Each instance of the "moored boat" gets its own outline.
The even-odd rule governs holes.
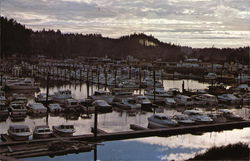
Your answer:
[[[242,117],[232,112],[231,110],[227,109],[219,109],[218,111],[222,113],[225,118],[229,121],[240,121],[244,120]]]
[[[178,114],[180,115],[174,115],[174,117],[173,117],[179,124],[186,125],[194,125],[195,123],[195,121],[189,118],[188,115],[182,114]]]
[[[18,81],[6,84],[6,86],[8,89],[15,90],[39,90],[38,84],[36,83],[35,83],[34,79],[30,78],[24,78],[26,79],[21,79]]]
[[[113,101],[114,97],[110,92],[102,91],[104,90],[98,90],[100,91],[95,91],[93,95],[89,97],[92,98],[94,100],[104,100],[108,103],[111,103]]]
[[[14,102],[12,102],[9,106],[10,116],[15,119],[24,119],[27,115],[27,108],[22,104]]]
[[[58,104],[56,103],[52,104],[50,104],[49,103],[48,108],[51,113],[58,113],[62,111],[62,107]]]
[[[29,127],[26,125],[10,125],[9,129],[8,130],[8,134],[12,139],[20,141],[27,140],[29,139],[29,137],[32,133],[30,131]]]
[[[197,110],[186,110],[182,113],[188,115],[191,120],[196,121],[196,123],[201,124],[208,124],[213,122],[213,119],[209,117],[209,116],[205,114],[201,111]]]
[[[43,104],[39,103],[31,103],[27,105],[27,107],[28,111],[32,114],[46,114],[47,113],[47,109]]]
[[[52,97],[53,101],[54,101],[60,104],[65,103],[63,102],[67,99],[72,99],[73,98],[70,90],[59,90],[57,93],[56,91]]]
[[[112,112],[112,106],[107,103],[106,101],[102,100],[95,100],[92,104],[95,106],[98,112]]]
[[[149,127],[158,128],[156,127],[161,128],[174,126],[178,126],[178,122],[170,117],[165,115],[154,114],[153,116],[152,114],[152,116],[148,118],[149,126]]]
[[[60,125],[56,126],[53,126],[53,133],[57,134],[61,136],[67,137],[68,136],[72,136],[76,131],[73,125]]]
[[[37,95],[35,99],[36,102],[43,103],[48,103],[46,102],[51,103],[53,101],[51,96],[49,94],[48,97],[48,101],[47,98],[46,93],[41,93]]]
[[[52,132],[49,127],[50,126],[44,125],[38,125],[40,126],[36,126],[33,132],[33,137],[37,139],[46,138],[47,138],[51,137],[52,133]]]

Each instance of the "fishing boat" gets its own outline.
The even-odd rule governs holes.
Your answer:
[[[151,111],[153,106],[152,102],[145,96],[143,95],[138,95],[140,96],[135,96],[136,101],[140,104],[141,104],[141,108],[144,110],[148,110]]]
[[[59,104],[55,103],[54,104],[50,104],[49,103],[48,108],[51,113],[60,113],[62,110],[62,108]]]
[[[154,100],[155,98],[155,102],[164,102],[164,99],[168,97],[172,97],[172,94],[167,91],[163,88],[155,88],[155,90],[153,89],[146,90],[144,93],[144,95],[150,99],[150,100]]]
[[[217,78],[217,74],[215,73],[208,73],[208,74],[204,76],[205,80],[215,80]]]
[[[63,102],[67,99],[72,99],[72,95],[70,90],[59,90],[57,93],[56,91],[52,97],[53,101],[54,101],[60,104],[65,103]]]
[[[93,95],[89,97],[92,98],[94,100],[104,100],[108,103],[111,103],[113,101],[114,97],[111,93],[106,91],[100,90],[96,91],[95,91]]]
[[[39,90],[39,84],[35,83],[34,79],[30,78],[23,78],[25,79],[21,79],[18,81],[6,84],[6,88],[13,90]]]
[[[159,127],[161,128],[174,126],[178,126],[178,122],[170,117],[165,115],[155,114],[153,115],[148,118],[149,126],[154,127]]]
[[[52,96],[50,95],[48,95],[48,101],[47,98],[46,93],[42,93],[38,94],[35,98],[35,101],[41,103],[50,103],[54,100],[52,100]]]
[[[164,99],[165,105],[172,107],[175,107],[177,104],[174,98],[166,98]]]
[[[59,126],[55,126],[51,127],[53,128],[53,133],[57,134],[61,136],[67,137],[68,136],[72,136],[76,131],[74,127],[74,125],[57,125]]]
[[[44,125],[38,125],[40,126],[35,126],[33,133],[33,137],[37,139],[48,138],[52,136],[52,132],[49,127],[50,126]]]
[[[78,100],[71,98],[72,99],[67,99],[62,103],[62,107],[66,110],[72,110],[77,111],[75,110],[80,110],[80,108],[81,108],[79,104],[79,100]]]
[[[231,110],[227,109],[219,109],[218,111],[222,113],[225,118],[229,121],[240,121],[244,120],[242,117],[232,112]]]
[[[141,108],[141,104],[138,103],[135,98],[131,97],[126,98],[122,99],[122,102],[120,102],[124,105],[122,106],[125,106],[129,109],[140,109]]]
[[[27,107],[28,111],[32,114],[36,114],[34,115],[39,114],[46,114],[47,113],[47,109],[43,104],[39,103],[31,103],[27,105]]]
[[[189,116],[184,114],[180,114],[178,115],[174,115],[173,117],[179,124],[186,125],[194,125],[195,123],[195,121],[189,118]]]
[[[128,98],[122,98],[118,100],[113,100],[116,102],[113,102],[113,105],[122,109],[127,110],[139,109],[141,108],[141,104],[138,103],[135,98],[131,97],[126,97]]]
[[[199,124],[208,124],[213,122],[213,119],[209,117],[209,116],[205,114],[201,111],[197,110],[186,110],[182,113],[188,115],[190,119],[194,121]]]
[[[8,135],[14,140],[22,141],[24,140],[28,140],[30,135],[33,134],[30,131],[29,127],[26,125],[10,125],[10,126],[8,130]]]
[[[154,87],[154,86],[159,88],[163,87],[162,83],[156,80],[154,82],[154,79],[150,77],[147,77],[141,82],[142,84],[141,83],[142,87],[148,87],[146,88],[150,87]]]
[[[24,119],[27,115],[27,108],[23,104],[15,102],[11,102],[9,106],[10,116],[15,119]]]
[[[194,102],[194,104],[199,105],[216,105],[218,104],[218,100],[216,96],[209,94],[201,94],[196,96],[195,96],[193,100]]]
[[[121,81],[118,85],[118,87],[123,88],[134,89],[138,89],[139,88],[139,84],[137,84],[135,80],[123,80],[125,81]]]
[[[14,93],[12,96],[10,101],[13,102],[20,104],[22,104],[26,106],[27,102],[28,104],[28,99],[24,94],[20,94]]]
[[[237,97],[233,94],[223,94],[218,96],[218,101],[222,103],[234,104],[238,104],[240,102],[240,98]]]
[[[103,100],[96,100],[92,103],[94,104],[92,105],[96,107],[98,112],[112,112],[112,106],[105,101]]]
[[[185,95],[177,94],[175,98],[175,100],[178,106],[179,105],[189,106],[193,105],[194,102],[193,101],[191,97]]]

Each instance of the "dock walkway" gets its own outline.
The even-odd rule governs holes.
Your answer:
[[[26,141],[14,141],[9,139],[6,134],[2,134],[2,137],[5,138],[5,142],[0,142],[0,155],[2,155],[19,158],[32,157],[36,156],[49,155],[55,155],[65,153],[65,154],[69,153],[73,153],[80,152],[80,150],[75,148],[76,145],[72,145],[71,149],[67,151],[52,151],[46,146],[53,142],[77,143],[81,143],[81,147],[81,151],[91,151],[91,146],[87,147],[87,145],[94,145],[99,142],[128,139],[138,138],[145,137],[160,136],[167,137],[171,136],[191,133],[191,134],[207,132],[227,130],[235,129],[239,129],[247,127],[250,127],[250,120],[247,121],[243,121],[222,123],[209,124],[201,125],[185,126],[166,128],[154,129],[150,129],[146,128],[136,125],[130,125],[131,129],[133,129],[136,131],[131,131],[113,132],[111,133],[98,129],[98,134],[95,138],[93,134],[80,135],[68,137],[56,137],[45,139],[38,139]],[[26,154],[27,149],[41,149],[41,151],[35,150],[32,154],[32,151]],[[85,147],[82,145],[86,145]]]

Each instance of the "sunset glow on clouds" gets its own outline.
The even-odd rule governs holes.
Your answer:
[[[99,33],[105,36],[117,38],[123,35],[142,32],[147,34],[151,34],[163,42],[169,42],[196,47],[209,47],[213,46],[220,47],[233,47],[246,46],[250,45],[250,0],[1,0],[1,15],[16,19],[19,22],[34,30],[49,29],[59,29],[64,32],[89,34],[87,33]]]

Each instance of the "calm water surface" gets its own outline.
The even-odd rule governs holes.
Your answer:
[[[229,131],[205,133],[201,135],[193,135],[189,134],[169,137],[153,137],[134,139],[119,141],[104,142],[103,145],[98,146],[97,151],[97,158],[100,160],[173,160],[180,160],[187,159],[194,156],[197,153],[203,152],[210,147],[215,146],[227,145],[231,143],[236,143],[240,141],[250,145],[250,128],[245,128],[243,129],[238,129]],[[109,132],[130,130],[128,125],[135,124],[147,127],[148,122],[147,118],[153,114],[150,112],[143,112],[139,111],[136,116],[130,116],[127,112],[121,111],[113,111],[112,113],[102,114],[98,115],[98,127]],[[90,128],[94,125],[93,116],[89,119],[84,119],[80,117],[76,120],[65,119],[65,116],[50,116],[48,118],[48,123],[50,127],[64,123],[74,124],[77,130],[75,135],[82,134],[90,134]],[[47,157],[41,157],[21,159],[25,161],[42,161],[73,160],[71,161],[93,160],[93,152],[87,152],[87,153],[64,155],[66,156],[58,156],[53,158]],[[40,118],[35,118],[27,117],[23,122],[13,122],[9,119],[4,122],[0,122],[0,133],[6,133],[7,130],[10,124],[27,124],[32,130],[37,125],[46,124],[46,117]],[[49,89],[51,94],[60,89],[70,89],[72,92],[74,97],[78,99],[87,97],[86,88],[86,84],[80,85],[71,85],[52,87]],[[207,88],[208,84],[200,83],[198,81],[184,80],[186,88],[193,89],[202,89]],[[183,80],[164,80],[163,82],[165,89],[172,88],[181,88]],[[235,110],[235,112],[246,118],[249,118],[250,109],[244,108],[240,110]],[[165,109],[162,112],[170,115],[180,113],[174,109]],[[29,101],[32,102],[36,93],[29,95]],[[90,90],[90,95],[98,88],[93,86]],[[41,92],[46,92],[46,88],[41,88]]]

